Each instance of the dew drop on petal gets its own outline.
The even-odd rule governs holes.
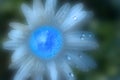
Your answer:
[[[69,56],[66,57],[68,58],[66,59],[71,60],[71,57]]]
[[[71,77],[74,77],[74,74],[73,73],[69,73],[70,78]]]
[[[81,40],[84,40],[83,36],[82,38],[81,36]]]
[[[72,18],[75,20],[77,20],[77,17],[75,16]]]
[[[82,37],[85,37],[85,34],[82,34]]]
[[[94,38],[94,35],[92,34],[88,34],[89,39],[90,38]]]
[[[79,57],[82,58],[81,54]]]

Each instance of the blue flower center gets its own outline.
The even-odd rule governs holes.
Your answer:
[[[63,44],[62,40],[63,42],[62,38],[62,35],[61,34],[57,29],[50,26],[43,26],[39,28],[32,32],[31,36],[30,34],[29,44],[31,49],[34,54],[40,58],[45,59],[53,58],[55,56],[59,53],[62,47],[62,42]]]

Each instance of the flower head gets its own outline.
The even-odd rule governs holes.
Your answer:
[[[41,0],[34,0],[33,3],[33,7],[31,8],[29,7],[25,4],[22,5],[22,11],[25,16],[27,21],[27,25],[15,22],[10,23],[10,27],[11,26],[13,30],[10,31],[8,35],[9,36],[9,40],[4,43],[4,48],[5,48],[9,50],[13,50],[13,53],[11,59],[11,67],[13,68],[17,68],[18,70],[14,78],[14,80],[28,80],[26,79],[30,78],[33,80],[41,80],[45,79],[52,80],[63,80],[63,76],[65,80],[74,80],[75,78],[73,73],[71,69],[71,66],[75,67],[83,71],[86,71],[90,69],[95,67],[95,64],[93,60],[82,52],[86,51],[84,50],[89,50],[94,49],[98,46],[94,38],[92,33],[81,31],[79,32],[74,29],[79,26],[78,24],[83,22],[88,16],[89,15],[87,11],[85,11],[82,4],[76,4],[75,6],[71,7],[69,3],[65,4],[57,11],[56,10],[55,11],[56,7],[57,0],[46,0],[45,5],[44,7],[43,4]]]

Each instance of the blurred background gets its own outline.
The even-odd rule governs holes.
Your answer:
[[[61,5],[65,3],[65,2],[69,2],[72,4],[79,3],[77,2],[82,2],[88,10],[93,11],[94,15],[93,18],[90,23],[86,25],[87,29],[95,34],[96,38],[97,39],[99,44],[99,48],[96,50],[87,52],[88,55],[92,56],[95,60],[98,66],[97,67],[95,70],[92,70],[88,72],[82,72],[75,69],[76,70],[74,70],[77,77],[77,80],[120,80],[120,0],[59,0],[59,3],[57,4]],[[9,30],[9,25],[8,27],[9,22],[14,21],[18,21],[23,23],[25,20],[20,10],[20,5],[25,2],[26,3],[31,4],[32,2],[32,0],[0,0],[0,80],[12,80],[10,79],[14,73],[14,71],[13,70],[9,70],[8,67],[10,60],[10,55],[12,55],[8,53],[11,53],[7,51],[2,48],[2,44],[6,37]]]

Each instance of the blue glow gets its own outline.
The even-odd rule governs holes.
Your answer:
[[[57,29],[50,26],[43,26],[39,28],[34,31],[31,35],[29,41],[30,48],[31,48],[34,54],[40,58],[45,59],[53,58],[54,56],[58,54],[61,49],[62,45],[62,35],[61,34]]]

